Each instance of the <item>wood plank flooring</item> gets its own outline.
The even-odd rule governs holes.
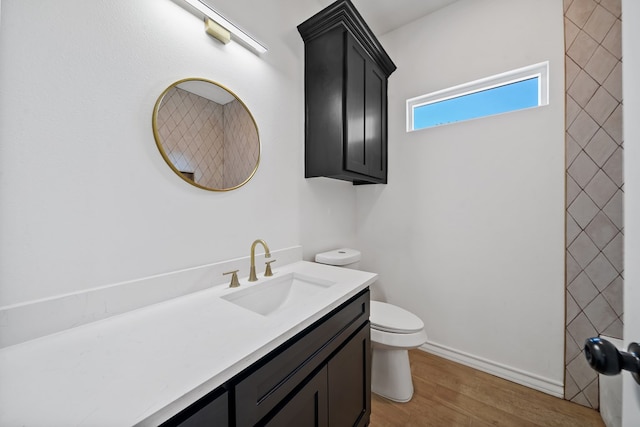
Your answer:
[[[592,426],[605,427],[599,412],[546,394],[419,350],[410,350],[410,358],[415,392],[412,401],[402,404],[387,400],[372,393],[372,410],[370,427],[416,427],[420,426],[453,427],[461,426],[468,427],[500,426],[517,427],[539,426],[548,427],[588,427]]]

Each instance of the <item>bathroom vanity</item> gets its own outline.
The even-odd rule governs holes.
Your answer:
[[[234,425],[238,427],[259,425],[334,426],[363,426],[368,424],[370,412],[370,374],[371,350],[369,326],[369,290],[365,289],[355,296],[230,380],[166,422],[162,426]]]
[[[377,279],[376,274],[301,261],[274,267],[274,276],[251,282],[241,276],[239,288],[229,288],[227,283],[7,347],[0,350],[1,402],[0,425],[132,426],[183,425],[282,425],[293,419],[296,425],[362,426],[368,422],[370,410],[369,286]]]

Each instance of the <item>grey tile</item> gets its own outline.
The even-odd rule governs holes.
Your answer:
[[[621,0],[600,0],[600,4],[615,16],[619,18],[621,15]]]
[[[580,107],[584,108],[595,93],[599,86],[599,85],[585,70],[580,70],[566,92],[577,102]]]
[[[566,251],[566,282],[567,288],[583,270],[578,264],[570,253]]]
[[[567,50],[567,55],[579,66],[584,69],[595,52],[598,46],[598,42],[593,39],[590,35],[583,31],[580,31],[571,45]]]
[[[575,25],[572,21],[565,17],[564,22],[565,45],[567,48],[571,46],[579,32],[580,28]]]
[[[576,118],[568,129],[568,133],[572,136],[579,145],[584,148],[599,129],[599,126],[592,117],[583,110],[582,109]]]
[[[599,129],[587,145],[585,151],[594,162],[601,168],[618,147],[616,143],[603,129]]]
[[[605,38],[602,43],[602,47],[603,46],[618,59],[622,59],[621,40],[621,21],[618,19],[614,24]]]
[[[572,402],[586,407],[591,408],[591,406],[589,402],[582,392],[580,392],[570,401]]]
[[[593,11],[582,29],[589,34],[596,42],[601,43],[610,30],[617,19],[614,15],[613,15],[605,8],[601,6],[597,6]]]
[[[618,230],[615,226],[603,212],[599,212],[589,224],[585,230],[587,234],[600,250],[606,247],[613,238],[618,234]]]
[[[598,295],[583,311],[591,323],[596,329],[600,333],[612,324],[618,317],[607,301],[602,295]]]
[[[602,46],[599,46],[585,67],[585,71],[595,80],[602,85],[611,73],[618,62],[618,59]]]
[[[603,87],[599,87],[585,108],[585,110],[599,125],[603,126],[620,103]]]
[[[573,1],[574,0],[563,0],[563,14],[567,14],[566,13],[570,6]]]
[[[577,357],[581,357],[582,350],[582,346],[577,344],[573,338],[569,333],[569,332],[565,330],[565,340],[566,344],[565,349],[565,358],[566,364],[570,363],[573,359]]]
[[[624,199],[623,201],[624,194],[622,190],[617,190],[613,197],[608,202],[603,209],[603,211],[616,227],[620,230],[624,229],[623,207]]]
[[[565,383],[564,396],[565,400],[570,400],[574,398],[580,391],[579,387],[577,385],[571,376],[565,368]]]
[[[568,169],[569,174],[581,188],[585,188],[597,172],[599,168],[587,154],[581,151]]]
[[[574,240],[580,233],[582,230],[580,226],[576,222],[571,215],[566,215],[566,240],[567,244],[571,244]]]
[[[566,198],[567,208],[572,203],[582,190],[572,177],[570,175],[566,175]]]
[[[595,244],[594,244],[584,231],[569,245],[568,249],[573,257],[582,268],[585,268],[597,255],[599,251]],[[580,303],[580,302],[576,297],[576,301]]]
[[[623,339],[624,327],[623,322],[622,324],[621,318],[618,318],[618,320],[614,322],[604,331],[603,331],[602,335],[620,339]]]
[[[599,382],[597,377],[595,380],[586,387],[584,389],[582,392],[585,396],[591,405],[593,409],[599,409]]]
[[[621,186],[624,184],[623,178],[623,148],[618,147],[602,167],[603,170],[616,185]]]
[[[598,214],[599,210],[598,206],[591,200],[587,194],[583,191],[578,195],[574,201],[569,207],[567,211],[581,228],[584,229],[594,218]]]
[[[619,145],[623,144],[622,123],[622,104],[619,104],[613,112],[609,117],[602,127],[604,128],[606,132],[610,135],[615,142]],[[579,143],[581,142],[578,139],[575,140]]]
[[[567,94],[566,99],[566,109],[565,113],[566,117],[566,124],[567,130],[573,122],[575,120],[582,109],[578,104],[571,96]]]
[[[603,254],[600,254],[585,268],[585,272],[599,291],[603,291],[619,274]]]
[[[622,278],[618,276],[617,278],[613,280],[611,284],[602,292],[602,295],[607,301],[618,317],[623,315],[624,305],[623,294],[624,296],[624,289],[623,282]]]
[[[616,65],[607,78],[603,84],[603,86],[617,101],[622,102],[623,97],[622,94],[622,65],[621,61],[617,61]]]
[[[598,294],[598,290],[592,283],[586,273],[582,272],[576,278],[569,286],[568,290],[580,308],[586,307]]]
[[[618,189],[617,185],[601,170],[599,170],[587,185],[585,191],[598,207],[602,209],[614,195]]]
[[[602,251],[605,256],[616,270],[621,274],[624,270],[624,253],[623,249],[624,239],[622,232],[619,232],[608,244]]]
[[[597,373],[590,367],[588,363],[584,357],[576,357],[566,366],[571,376],[581,390],[582,390],[586,387],[593,381],[597,378]],[[592,336],[597,336],[595,335],[589,335]]]
[[[581,310],[580,308],[571,295],[567,292],[566,299],[566,323],[569,324],[579,314]],[[568,343],[567,346],[568,348]]]
[[[597,5],[596,1],[590,0],[574,0],[566,12],[566,16],[574,23],[581,28],[584,26]]]
[[[567,326],[567,330],[573,339],[581,349],[587,339],[598,335],[597,331],[583,312],[582,312]],[[572,375],[580,387],[585,386],[580,383],[577,377],[572,372]],[[573,363],[575,359],[573,359],[569,364]],[[578,356],[577,358],[581,359],[583,358]]]

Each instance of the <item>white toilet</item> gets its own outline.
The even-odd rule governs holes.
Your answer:
[[[413,386],[408,355],[408,350],[419,347],[426,342],[427,337],[422,320],[410,312],[394,305],[377,301],[371,301],[370,310],[370,316],[372,351],[372,384],[371,388],[373,392],[388,399],[399,402],[408,402],[413,397]],[[316,262],[331,265],[357,269],[361,256],[360,252],[352,249],[343,248],[322,253],[316,255]]]

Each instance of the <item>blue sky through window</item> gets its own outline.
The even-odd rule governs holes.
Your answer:
[[[422,129],[435,126],[523,109],[539,106],[539,76],[493,88],[424,105],[414,107],[413,113],[414,129]]]

